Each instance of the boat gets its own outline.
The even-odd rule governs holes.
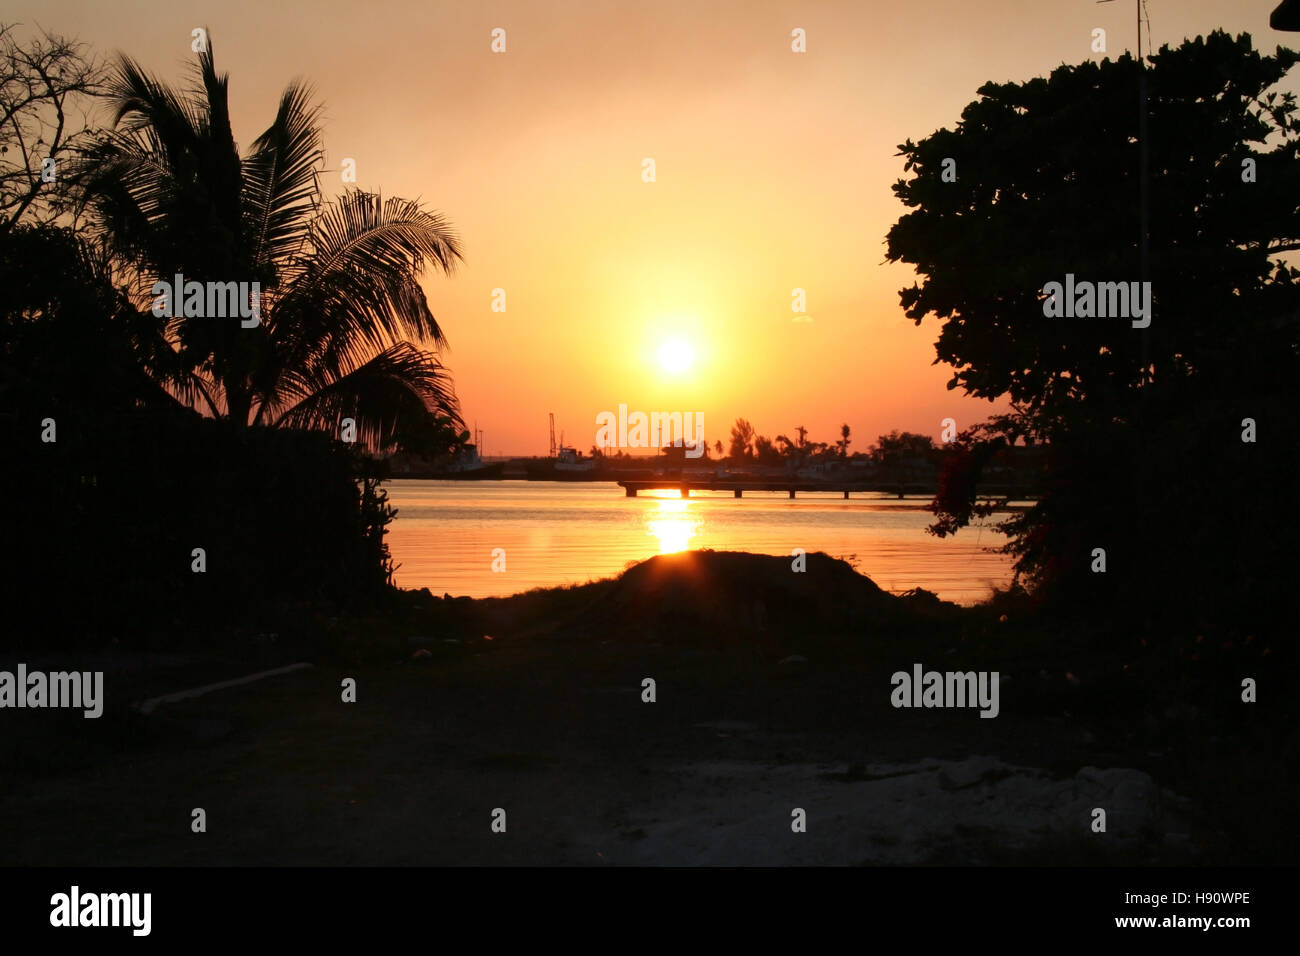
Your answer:
[[[594,477],[598,464],[597,458],[585,457],[580,451],[568,446],[560,446],[555,457],[533,462],[525,466],[529,480],[588,480]]]
[[[393,468],[394,477],[400,477],[439,480],[496,480],[502,478],[506,462],[486,463],[480,458],[476,445],[467,444],[452,459],[443,458],[427,464],[422,459],[398,461]]]
[[[504,462],[484,463],[476,467],[461,468],[430,472],[414,476],[424,478],[440,480],[498,480],[502,478],[505,466]]]
[[[594,471],[597,465],[596,458],[583,458],[582,453],[571,447],[561,446],[559,450],[554,465],[556,471],[566,473],[588,473]]]

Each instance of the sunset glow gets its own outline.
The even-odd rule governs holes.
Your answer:
[[[257,136],[287,77],[310,77],[328,110],[326,191],[339,193],[342,161],[355,160],[356,186],[419,200],[448,217],[469,253],[453,277],[427,274],[423,285],[451,346],[445,357],[463,408],[485,433],[485,455],[535,455],[547,452],[549,411],[572,443],[584,448],[594,441],[593,416],[624,401],[638,408],[689,407],[705,413],[712,443],[741,415],[769,437],[805,425],[816,440],[832,440],[843,421],[864,441],[896,427],[935,435],[946,416],[965,426],[996,409],[945,387],[951,372],[934,363],[937,327],[917,328],[904,316],[897,293],[915,279],[910,267],[881,264],[885,232],[903,210],[888,188],[904,172],[895,144],[946,124],[988,79],[1032,74],[1088,56],[1087,37],[1095,25],[1111,29],[1113,55],[1131,43],[1131,12],[1121,4],[939,4],[928,27],[904,9],[872,4],[831,7],[719,1],[707,13],[726,30],[701,29],[696,4],[503,3],[486,7],[395,4],[389,17],[356,20],[331,2],[304,27],[299,10],[237,2],[201,10],[231,81],[236,139],[248,144]],[[181,80],[196,12],[131,2],[56,18],[43,2],[20,0],[10,18],[82,29],[104,49],[143,54],[168,82]],[[1248,27],[1249,12],[1199,0],[1166,8],[1157,41],[1216,26]],[[500,25],[517,39],[504,54],[490,54],[490,31]],[[680,337],[695,355],[663,361],[659,351]],[[806,30],[808,54],[790,52],[792,26]],[[928,70],[926,84],[905,85],[889,79]],[[791,311],[794,289],[806,293],[806,312]],[[642,181],[644,157],[656,161],[655,181]],[[506,309],[493,310],[493,288],[507,292]],[[394,31],[405,12],[418,27]],[[791,373],[791,388],[764,387]],[[312,42],[284,43],[307,28]],[[540,356],[564,355],[562,370]]]

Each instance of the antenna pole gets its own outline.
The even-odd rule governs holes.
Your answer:
[[[1149,163],[1147,93],[1147,82],[1145,64],[1142,55],[1141,32],[1141,14],[1143,0],[1134,0],[1137,11],[1137,42],[1139,73],[1139,147],[1140,153],[1139,186],[1140,224],[1139,249],[1140,280],[1144,283],[1150,280],[1149,259],[1149,188],[1148,169]],[[1150,375],[1150,324],[1142,330],[1142,382],[1148,382]]]

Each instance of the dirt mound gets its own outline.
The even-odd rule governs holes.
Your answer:
[[[865,632],[873,626],[894,622],[907,613],[905,604],[844,563],[819,552],[806,555],[806,571],[792,570],[792,558],[705,550],[657,556],[631,567],[594,603],[569,621],[565,631],[617,637],[639,637],[656,641],[723,642],[768,637],[779,643],[782,635],[806,637],[811,633]]]

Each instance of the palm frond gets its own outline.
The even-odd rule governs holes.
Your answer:
[[[177,154],[194,147],[202,119],[195,106],[187,102],[167,85],[157,80],[130,57],[122,55],[107,84],[107,94],[112,105],[112,127],[128,132],[146,131],[168,153]]]
[[[432,354],[405,342],[398,342],[332,381],[323,381],[312,374],[295,371],[286,377],[281,394],[283,403],[290,405],[271,422],[280,426],[334,431],[343,417],[352,417],[357,422],[357,439],[373,449],[382,448],[391,443],[394,433],[405,424],[437,413],[463,428],[457,401],[449,375]]]
[[[198,59],[194,84],[182,94],[170,89],[125,56],[110,81],[115,123],[86,154],[85,196],[138,306],[146,302],[154,280],[180,272],[187,280],[260,281],[262,321],[256,328],[140,314],[139,361],[151,378],[179,400],[215,415],[296,427],[333,429],[345,412],[360,423],[362,440],[377,447],[391,440],[397,428],[437,412],[460,422],[450,378],[434,356],[409,342],[447,345],[419,282],[426,268],[451,274],[461,259],[460,243],[446,220],[413,202],[350,189],[334,202],[321,204],[319,175],[324,163],[319,109],[308,86],[295,81],[282,94],[274,120],[241,159],[229,120],[229,76],[217,73],[210,42]]]
[[[424,210],[418,202],[392,197],[385,201],[378,195],[352,189],[322,209],[312,226],[310,262],[306,263],[298,289],[312,299],[323,288],[342,310],[348,324],[371,324],[378,332],[397,338],[430,339],[440,346],[446,343],[442,332],[418,289],[417,279],[431,263],[446,274],[452,274],[461,259],[460,243],[444,216]]]
[[[130,58],[123,56],[107,84],[114,108],[114,129],[106,133],[86,157],[85,196],[93,207],[102,230],[114,237],[123,257],[150,260],[162,273],[178,270],[192,274],[241,272],[240,162],[229,121],[227,77],[216,74],[210,45],[198,62],[200,88],[184,97],[152,77]]]
[[[209,212],[212,218],[223,224],[225,234],[232,239],[242,238],[241,200],[242,180],[241,160],[231,125],[228,98],[230,77],[216,72],[212,39],[209,33],[205,49],[200,52],[196,69],[200,85],[193,91],[192,102],[203,104],[196,127],[200,140],[194,157],[198,179],[211,199]],[[245,259],[244,253],[230,257],[234,260]]]
[[[312,249],[302,260],[294,282],[277,296],[268,333],[273,360],[260,384],[264,395],[274,394],[279,376],[287,370],[310,368],[318,375],[338,376],[362,363],[368,356],[404,339],[429,340],[441,348],[447,344],[417,278],[427,262],[434,261],[446,271],[451,271],[460,257],[458,242],[443,218],[423,211],[414,203],[351,191],[325,209],[312,226]]]
[[[254,141],[252,154],[243,161],[243,172],[245,183],[244,203],[252,245],[253,263],[264,266],[274,263],[284,270],[298,257],[310,233],[310,224],[320,205],[319,169],[323,163],[322,135],[319,124],[320,108],[311,104],[311,88],[295,82],[282,95],[276,117],[271,126]],[[291,277],[283,276],[281,281],[291,281]]]

